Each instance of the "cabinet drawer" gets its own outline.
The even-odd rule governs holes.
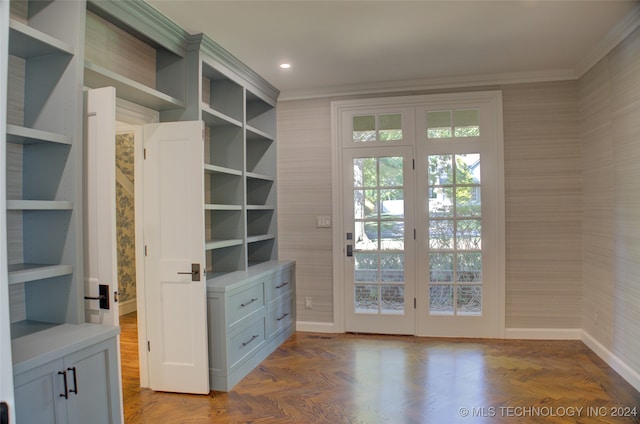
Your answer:
[[[291,324],[294,319],[294,310],[295,306],[293,302],[293,299],[290,294],[269,304],[269,310],[267,318],[267,334],[270,339],[272,337],[277,333]]]
[[[228,350],[228,359],[231,369],[240,364],[243,359],[262,346],[265,341],[265,321],[264,317],[247,326],[231,337],[230,340]]]
[[[264,285],[262,282],[247,289],[235,294],[231,295],[228,300],[228,307],[229,327],[233,326],[241,320],[247,317],[265,306],[264,291]]]
[[[279,297],[291,292],[293,285],[292,273],[290,269],[286,269],[281,271],[274,274],[272,278],[266,283],[267,285],[268,301],[273,300]]]

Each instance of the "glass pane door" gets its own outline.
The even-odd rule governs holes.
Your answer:
[[[373,148],[366,152],[359,148],[355,155],[345,159],[345,166],[348,170],[350,186],[347,192],[345,216],[348,220],[345,228],[353,228],[345,234],[347,261],[345,278],[352,283],[348,284],[346,296],[349,313],[346,321],[348,331],[385,332],[413,334],[413,298],[414,294],[412,265],[413,224],[410,209],[412,190],[411,157],[398,152],[403,149]]]

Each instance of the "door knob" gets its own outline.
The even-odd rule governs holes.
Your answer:
[[[192,265],[192,270],[189,272],[177,272],[177,274],[187,275],[191,275],[192,277],[191,281],[195,282],[196,281],[200,281],[200,264],[196,263],[195,263],[193,264]]]

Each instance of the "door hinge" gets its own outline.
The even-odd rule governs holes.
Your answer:
[[[417,238],[417,233],[416,229],[413,229],[413,239],[416,240]]]
[[[150,341],[148,341],[147,344],[148,352],[152,351],[151,350],[150,345]]]
[[[412,159],[412,169],[415,170],[415,159]]]
[[[147,256],[147,251],[148,253],[147,247],[145,244],[144,249],[144,256]]]
[[[417,301],[415,297],[414,296],[413,302],[414,300],[414,309],[418,308],[417,307]]]
[[[143,159],[145,159],[146,161],[147,157],[147,150],[145,147],[143,150]]]

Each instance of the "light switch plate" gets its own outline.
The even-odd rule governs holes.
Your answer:
[[[332,224],[331,223],[331,216],[316,216],[316,227],[319,228],[331,228]]]

